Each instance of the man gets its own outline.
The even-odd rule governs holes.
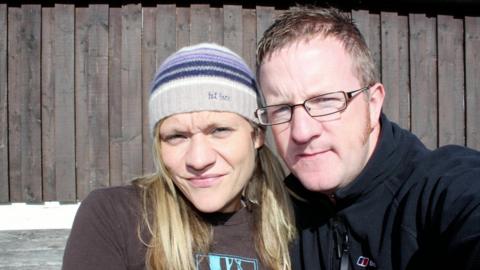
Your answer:
[[[292,173],[285,181],[292,193],[300,237],[292,252],[295,269],[480,269],[480,152],[462,147],[449,145],[431,152],[412,134],[389,121],[381,111],[386,90],[375,76],[373,61],[362,35],[350,19],[335,9],[317,9],[302,7],[284,12],[265,33],[258,46],[257,67],[260,85],[267,105],[256,111],[261,124],[271,125],[278,151]]]

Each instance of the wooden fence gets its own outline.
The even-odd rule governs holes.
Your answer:
[[[124,184],[132,178],[152,171],[151,142],[147,119],[147,102],[149,94],[149,84],[156,68],[166,56],[185,45],[206,41],[211,41],[226,45],[243,56],[253,69],[256,42],[279,10],[269,6],[243,7],[239,5],[226,5],[215,7],[205,4],[178,6],[174,4],[160,4],[154,7],[142,7],[139,3],[115,7],[104,4],[94,4],[83,7],[67,4],[48,6],[34,4],[15,6],[0,3],[0,202],[39,202],[56,200],[66,202],[81,200],[91,190],[99,187]],[[371,48],[387,92],[384,111],[402,126],[412,130],[431,148],[453,143],[480,149],[480,118],[476,116],[480,105],[480,17],[474,16],[428,15],[421,13],[400,14],[392,11],[351,10],[353,15]]]

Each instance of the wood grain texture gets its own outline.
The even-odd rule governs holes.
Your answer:
[[[465,19],[465,82],[466,92],[465,96],[466,100],[466,146],[480,150],[480,119],[479,115],[480,109],[480,35],[480,17],[473,17],[467,16]]]
[[[210,20],[210,9],[208,4],[192,4],[190,7],[190,44],[195,44],[203,42],[208,42],[212,40],[210,34],[211,30],[210,25],[211,25]]]
[[[53,72],[58,75],[53,77],[54,95],[54,131],[55,149],[54,153],[55,171],[55,186],[56,194],[55,199],[59,201],[76,201],[75,157],[75,103],[74,78],[74,6],[70,5],[56,4],[54,8],[54,28],[53,51],[52,55],[53,59]]]
[[[224,17],[223,8],[210,7],[210,12],[210,36],[209,40],[212,42],[222,45],[223,45],[224,41]]]
[[[8,89],[15,89],[8,92],[9,159],[10,189],[11,201],[42,202],[42,179],[41,156],[41,83],[40,79],[41,69],[41,9],[39,5],[23,5],[19,7],[8,7],[8,31],[9,35],[8,46]]]
[[[63,253],[69,234],[69,230],[65,229],[53,229],[51,230],[29,230],[7,231],[0,231],[0,269],[11,270],[25,270],[30,269],[53,270],[60,270],[62,263]]]
[[[437,18],[438,48],[438,111],[439,119],[438,134],[439,146],[450,144],[454,144],[465,145],[465,96],[464,67],[463,63],[464,59],[464,50],[463,19],[454,18],[453,16],[439,15]]]
[[[56,199],[56,184],[55,161],[55,83],[54,81],[55,73],[53,68],[54,36],[55,19],[53,7],[43,7],[42,10],[42,71],[42,127],[42,175],[43,199],[47,201],[52,201]]]
[[[110,185],[122,185],[122,116],[122,99],[121,62],[122,40],[122,12],[121,8],[116,7],[109,10],[109,52],[108,56],[109,68],[108,80],[109,112],[109,152],[110,156],[109,163]]]
[[[143,168],[142,161],[143,154],[142,147],[142,91],[141,68],[141,40],[142,14],[140,5],[130,4],[122,7],[121,71],[121,108],[122,120],[121,124],[122,132],[121,142],[122,146],[122,183],[125,184],[135,177],[142,175]]]
[[[250,68],[255,74],[256,50],[256,41],[257,37],[256,28],[256,11],[253,9],[243,9],[243,19],[242,17],[243,24],[242,29],[243,27],[243,42],[242,55],[245,61]]]
[[[153,161],[152,141],[153,133],[150,129],[149,124],[149,116],[148,118],[149,108],[148,103],[150,95],[150,86],[155,74],[157,68],[156,57],[156,7],[149,7],[147,8],[143,8],[143,19],[142,42],[142,132],[143,136],[142,140],[143,152],[143,174],[153,173],[155,168]]]
[[[437,97],[437,71],[436,18],[432,17],[428,17],[424,14],[409,14],[409,23],[410,33],[409,37],[410,53],[410,74],[411,96],[411,129],[427,147],[434,149],[438,146],[438,135]]]
[[[381,62],[382,60],[381,81],[385,86],[386,95],[383,107],[383,112],[393,121],[397,123],[402,127],[408,129],[410,128],[410,96],[408,66],[408,18],[405,16],[400,16],[396,13],[392,12],[381,12]]]
[[[179,49],[190,45],[190,8],[186,7],[177,7],[176,10],[176,48]]]
[[[7,35],[7,4],[0,4],[0,203],[4,203],[9,202],[9,172],[8,149],[8,91],[7,76],[8,72],[7,65],[7,48],[8,44]]]
[[[108,5],[90,5],[88,8],[77,8],[76,42],[76,112],[76,133],[77,181],[78,197],[83,198],[92,190],[101,187],[109,186],[109,133],[108,70]]]
[[[224,40],[223,44],[228,48],[235,52],[239,55],[243,56],[243,20],[242,7],[238,5],[224,5],[223,12],[224,10]]]

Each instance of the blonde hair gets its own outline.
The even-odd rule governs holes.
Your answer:
[[[197,252],[208,253],[212,237],[212,226],[200,218],[197,211],[176,187],[173,182],[172,178],[162,161],[160,154],[159,126],[161,122],[156,125],[153,147],[157,170],[155,174],[137,179],[133,183],[141,188],[143,211],[143,217],[138,230],[140,239],[147,245],[146,262],[147,269],[158,270],[182,269],[191,270],[195,269],[193,254]],[[258,205],[258,207],[252,207],[254,218],[254,235],[256,251],[262,263],[272,270],[291,269],[291,265],[288,248],[295,235],[295,229],[293,223],[293,215],[287,194],[282,182],[284,177],[283,171],[279,162],[268,147],[264,145],[259,149],[255,167],[252,177],[245,190],[245,197],[251,202]],[[148,242],[141,236],[146,229],[151,238]],[[260,127],[252,123],[258,137],[259,135]]]

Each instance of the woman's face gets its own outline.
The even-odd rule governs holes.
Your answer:
[[[199,210],[206,213],[217,212],[233,212],[241,207],[241,195],[244,188],[252,176],[255,165],[256,150],[263,144],[263,135],[255,135],[254,129],[246,119],[234,113],[226,112],[202,111],[201,112],[183,113],[170,116],[163,121],[159,128],[161,151],[161,157],[166,167],[172,175],[175,184],[192,204]]]

